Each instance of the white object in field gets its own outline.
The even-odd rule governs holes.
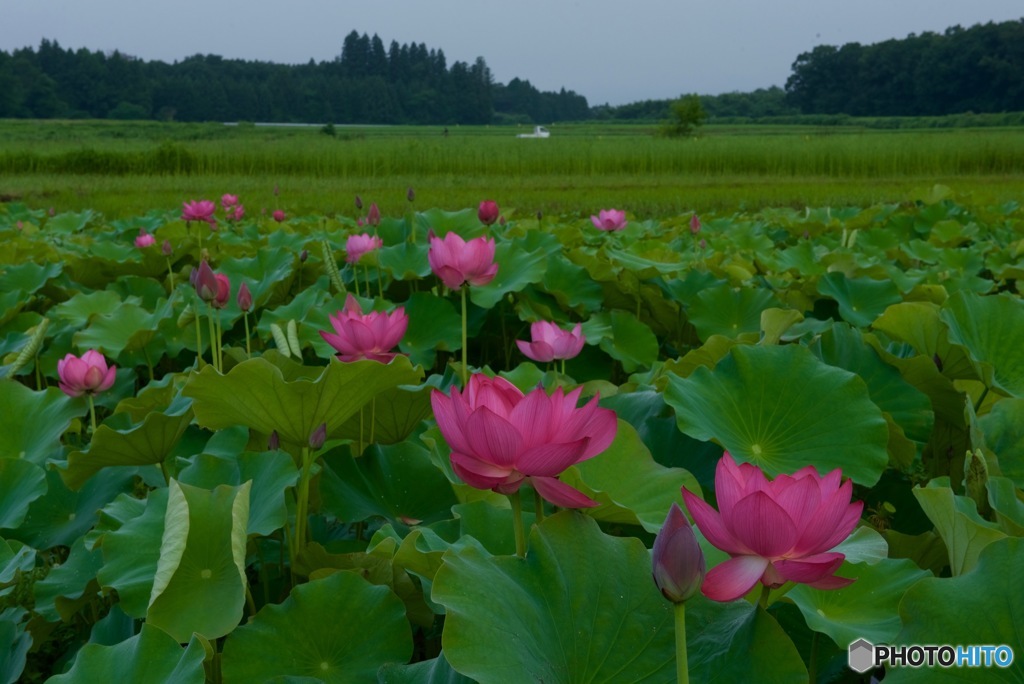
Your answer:
[[[523,133],[516,136],[518,138],[546,138],[550,137],[550,133],[545,127],[541,126],[535,126],[533,133]]]

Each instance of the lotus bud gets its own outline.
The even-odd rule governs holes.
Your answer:
[[[286,215],[284,211],[280,210],[275,210],[272,214],[273,221],[280,223],[286,220]]]
[[[198,269],[194,270],[190,276],[190,280],[195,288],[197,293],[202,300],[208,302],[212,302],[218,297],[220,285],[216,275],[213,271],[208,262],[204,259],[201,263]]]
[[[407,190],[407,200],[412,203],[415,199],[415,193],[414,189],[410,186]]]
[[[693,214],[690,221],[689,225],[691,234],[695,235],[699,233],[701,229],[701,222],[697,214]]]
[[[356,209],[361,211],[363,207],[363,203],[361,198],[358,194],[355,197],[355,205]]]
[[[243,282],[239,289],[236,297],[238,306],[242,311],[247,312],[251,309],[253,302],[251,292],[247,285],[247,283]]]
[[[940,356],[936,352],[933,356],[933,362],[937,368],[940,373],[943,371],[944,364]]]
[[[378,226],[380,222],[381,218],[380,211],[376,203],[372,203],[368,211],[367,220],[367,224],[374,226]]]
[[[310,448],[317,450],[321,448],[326,441],[327,433],[327,427],[325,422],[323,422],[314,430],[309,439],[309,444]]]
[[[478,207],[478,219],[485,225],[491,225],[495,223],[499,216],[499,208],[496,202],[492,200],[483,200]]]
[[[989,475],[987,463],[980,449],[976,449],[972,452],[967,450],[964,466],[966,494],[976,503],[978,511],[983,517],[991,514],[991,509],[988,498],[987,486]]]
[[[307,249],[303,249],[300,253],[299,258],[300,262],[303,263],[308,259],[309,254]]]
[[[705,559],[692,528],[678,504],[673,503],[662,527],[655,540],[652,552],[653,579],[665,598],[674,603],[680,603],[689,599],[699,590],[706,572]]]
[[[277,451],[280,447],[280,439],[277,431],[273,430],[268,438],[268,442],[267,449],[273,451]]]
[[[173,253],[173,248],[171,243],[169,239],[163,242],[161,248],[163,255],[167,257],[171,256]]]

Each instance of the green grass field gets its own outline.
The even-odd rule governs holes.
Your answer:
[[[623,208],[640,217],[711,211],[755,210],[768,206],[839,206],[908,201],[939,183],[974,201],[994,204],[1020,198],[1024,182],[1024,129],[861,130],[848,128],[793,126],[707,126],[697,138],[678,140],[656,137],[652,126],[585,124],[552,126],[550,140],[518,140],[514,135],[527,127],[451,127],[446,138],[439,127],[337,127],[333,137],[313,127],[87,121],[0,121],[0,198],[60,210],[96,209],[113,218],[178,207],[185,200],[238,194],[250,212],[280,208],[294,214],[355,214],[354,195],[377,202],[385,213],[401,213],[407,210],[406,189],[416,189],[416,207],[464,208],[489,197],[519,214],[588,214],[605,207]]]

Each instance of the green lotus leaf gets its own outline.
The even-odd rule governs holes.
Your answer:
[[[542,282],[544,289],[552,295],[563,308],[587,311],[595,311],[600,309],[603,299],[603,289],[599,284],[590,279],[585,270],[559,254],[550,256]]]
[[[214,430],[243,425],[269,436],[275,429],[282,441],[300,445],[307,445],[310,435],[322,424],[326,424],[328,436],[333,437],[344,423],[370,402],[373,396],[398,385],[418,383],[423,371],[413,367],[405,357],[398,356],[389,365],[367,360],[344,364],[332,358],[316,380],[300,379],[287,382],[278,368],[260,357],[241,362],[223,376],[210,365],[191,377],[182,393],[193,399],[193,408],[198,425]]]
[[[0,274],[0,292],[9,292],[21,290],[24,296],[34,293],[43,287],[46,283],[60,275],[62,271],[62,264],[53,262],[42,264],[28,262],[17,265],[7,265]]]
[[[980,554],[986,546],[1007,536],[997,525],[981,518],[973,500],[963,496],[956,495],[950,487],[948,478],[934,478],[925,488],[915,487],[912,492],[947,547],[951,572],[955,576],[968,572],[976,566]]]
[[[472,208],[468,208],[456,211],[448,211],[433,207],[415,214],[415,225],[417,233],[417,239],[427,244],[427,231],[432,229],[438,237],[442,237],[449,232],[454,231],[467,240],[489,233],[488,228],[479,221],[477,211]],[[491,229],[497,229],[493,225]]]
[[[931,302],[903,302],[890,307],[874,322],[873,328],[881,331],[892,338],[906,342],[921,354],[931,360],[937,359],[942,366],[942,374],[951,379],[976,379],[978,376],[967,351],[962,345],[950,343],[948,327],[940,317],[940,308]]]
[[[122,298],[115,292],[108,290],[100,290],[88,293],[77,293],[69,299],[55,306],[51,310],[57,320],[63,320],[75,328],[84,328],[92,316],[111,315],[123,304]]]
[[[288,488],[294,486],[298,479],[299,473],[291,456],[282,451],[269,451],[260,453],[252,452],[235,453],[228,457],[206,453],[197,455],[190,465],[178,472],[178,480],[182,483],[205,489],[213,489],[219,485],[238,486],[251,481],[251,489],[249,493],[250,508],[246,532],[250,535],[269,535],[285,526],[288,518],[285,494]]]
[[[151,491],[141,508],[139,501],[123,502],[115,501],[107,510],[125,518],[116,529],[101,534],[100,542],[104,563],[97,576],[102,589],[116,589],[119,599],[119,604],[125,613],[136,619],[142,619],[146,614],[160,555],[169,490],[164,488]]]
[[[335,450],[324,457],[325,468],[320,479],[320,492],[325,512],[340,520],[353,522],[379,515],[392,521],[435,521],[447,515],[449,510],[457,501],[449,481],[431,462],[427,449],[412,440],[387,446],[375,445],[358,458],[354,458],[345,450]]]
[[[84,402],[73,400],[55,387],[36,392],[18,382],[5,381],[0,383],[0,436],[0,458],[24,459],[41,466],[50,458],[60,454],[60,438],[68,428],[73,418],[84,415],[88,409]]]
[[[997,521],[1002,529],[1009,535],[1019,537],[1024,536],[1024,504],[1018,497],[1016,484],[1007,477],[991,476],[987,479],[988,502],[997,515]]]
[[[492,557],[476,544],[448,552],[433,582],[432,599],[445,607],[446,615],[442,644],[447,658],[456,671],[478,681],[511,682],[542,681],[552,683],[590,681],[669,682],[674,674],[673,620],[671,606],[661,596],[650,577],[649,553],[637,539],[610,537],[601,532],[592,518],[569,510],[550,517],[531,531],[527,558]],[[600,572],[595,572],[595,562],[600,562]]]
[[[370,405],[352,417],[337,430],[340,438],[366,442],[371,440],[379,444],[395,444],[407,438],[424,419],[432,416],[430,398],[431,386],[424,385],[416,387],[402,386],[387,389],[379,394],[372,400]]]
[[[639,321],[633,313],[621,310],[596,312],[592,317],[582,324],[582,331],[589,344],[596,344],[613,358],[620,361],[626,372],[633,372],[641,368],[649,368],[658,358],[658,340],[648,326]]]
[[[835,271],[822,276],[818,282],[818,292],[837,301],[839,305],[839,312],[844,320],[855,326],[862,327],[870,326],[888,307],[903,301],[899,291],[891,280],[876,280],[868,278],[849,278],[841,272]]]
[[[403,352],[408,353],[412,363],[429,367],[433,365],[437,350],[453,351],[461,349],[461,317],[450,300],[425,292],[413,293],[404,305],[409,322],[406,334],[398,346]]]
[[[378,681],[382,684],[474,684],[474,680],[464,676],[453,670],[442,652],[436,658],[411,664],[400,664],[394,663],[383,666],[378,674]]]
[[[5,586],[16,582],[18,574],[28,572],[35,566],[36,554],[34,549],[17,541],[9,542],[0,537],[0,586]]]
[[[265,304],[286,297],[293,279],[293,269],[298,262],[296,252],[284,249],[260,249],[251,257],[238,257],[225,260],[218,265],[217,272],[227,275],[231,284],[231,297],[225,311],[227,316],[232,319],[242,313],[237,307],[236,295],[243,282],[248,286],[252,295],[254,308],[259,308]]]
[[[513,240],[499,242],[496,247],[495,260],[500,267],[494,279],[486,285],[477,287],[470,287],[469,292],[470,300],[478,306],[487,309],[493,308],[507,293],[520,291],[529,284],[540,282],[544,277],[552,247],[550,243],[533,246],[528,244],[529,238],[518,238]]]
[[[42,467],[29,461],[9,458],[0,458],[0,529],[18,527],[23,522],[31,503],[46,493],[47,489],[45,472]]]
[[[34,584],[35,611],[51,622],[65,621],[71,622],[73,615],[67,611],[68,604],[78,598],[95,596],[98,592],[99,586],[94,583],[92,592],[86,597],[87,588],[96,578],[98,570],[102,567],[102,555],[99,550],[86,548],[83,537],[79,537],[72,545],[65,562],[55,567],[41,580]]]
[[[407,662],[412,654],[413,642],[403,603],[389,588],[371,584],[354,573],[341,571],[296,587],[281,605],[268,604],[248,623],[234,630],[225,641],[222,656],[223,677],[225,684],[269,681],[276,677],[313,677],[327,684],[358,684],[376,680],[378,668],[389,662]],[[288,648],[281,648],[281,635],[288,635]]]
[[[24,611],[20,610],[9,609],[0,614],[0,684],[14,684],[19,681],[24,670],[27,660],[27,654],[33,641],[32,636],[27,630],[22,618]]]
[[[46,232],[51,233],[67,234],[78,233],[84,230],[92,221],[98,217],[97,213],[90,209],[79,212],[64,212],[46,220],[43,227]]]
[[[96,349],[116,360],[123,351],[139,351],[146,347],[154,338],[161,322],[173,314],[169,300],[163,300],[153,312],[149,311],[132,302],[123,302],[113,313],[93,315],[88,326],[74,335],[73,342],[80,349]],[[149,353],[153,354],[154,350],[150,348]]]
[[[858,376],[820,362],[805,347],[791,346],[736,346],[712,371],[699,366],[688,378],[671,377],[665,401],[675,409],[679,429],[697,440],[715,440],[740,461],[753,462],[771,476],[792,472],[811,464],[823,473],[838,468],[859,484],[874,485],[887,465],[888,428],[880,409],[871,401],[867,387]]]
[[[824,591],[798,584],[786,594],[786,598],[793,601],[800,610],[811,629],[828,635],[842,648],[861,637],[873,643],[892,643],[900,629],[899,606],[906,590],[922,579],[932,576],[930,572],[921,569],[912,561],[905,559],[884,559],[872,564],[847,562],[836,572],[837,576],[857,579],[854,583],[841,589]]]
[[[160,682],[164,684],[202,684],[206,679],[203,663],[206,653],[199,637],[191,638],[184,649],[168,634],[155,626],[144,624],[139,634],[121,643],[111,646],[96,644],[87,644],[79,652],[71,669],[66,673],[52,677],[47,681],[56,684],[93,684],[101,681],[134,682]]]
[[[141,424],[126,430],[116,430],[104,424],[98,427],[87,450],[74,452],[69,455],[67,469],[60,473],[69,488],[77,490],[94,474],[104,467],[153,465],[163,463],[174,448],[193,418],[190,401],[179,398],[164,413],[150,412]]]
[[[569,468],[559,479],[581,490],[603,505],[586,510],[597,520],[642,525],[648,532],[656,532],[661,526],[672,503],[681,500],[681,488],[686,488],[700,496],[701,488],[692,474],[680,468],[667,468],[655,462],[634,428],[627,422],[619,420],[616,438],[605,452]]]
[[[701,340],[706,340],[713,335],[721,335],[733,339],[746,332],[759,332],[761,328],[761,313],[767,309],[782,306],[770,290],[749,288],[737,289],[727,284],[722,284],[700,291],[688,306],[687,313]]]
[[[385,246],[377,251],[380,266],[390,272],[393,278],[397,280],[415,280],[426,277],[431,271],[428,259],[429,245],[424,241],[417,244],[405,242]]]
[[[1019,298],[1003,295],[987,296],[958,292],[945,303],[940,315],[942,319],[949,327],[949,337],[951,342],[962,345],[968,350],[981,378],[986,385],[1015,397],[1024,397],[1024,305]]]
[[[989,545],[982,551],[975,566],[960,576],[949,578],[927,578],[909,588],[899,606],[903,628],[892,643],[899,644],[1006,645],[1016,654],[1014,664],[1007,668],[950,669],[901,667],[888,669],[885,679],[887,683],[914,682],[1022,682],[1024,678],[1016,659],[1024,650],[1020,627],[1020,615],[1024,614],[1024,595],[1019,588],[1019,568],[1024,549],[1024,540],[1017,538],[1004,538]]]
[[[22,524],[17,529],[5,534],[9,538],[18,539],[38,549],[47,549],[57,545],[69,546],[96,524],[98,511],[122,493],[133,489],[133,474],[113,471],[98,474],[78,491],[72,491],[66,487],[56,470],[47,470],[46,475],[46,494],[32,501]]]
[[[182,644],[195,632],[212,641],[231,632],[241,620],[247,585],[245,570],[250,481],[237,487],[219,486],[211,491],[171,480],[160,552],[146,618],[147,623],[161,628]]]

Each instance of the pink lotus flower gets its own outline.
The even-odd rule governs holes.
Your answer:
[[[691,234],[695,235],[699,233],[701,229],[702,225],[700,220],[697,214],[693,214],[691,218],[689,226]]]
[[[189,222],[194,221],[206,221],[212,225],[216,224],[213,216],[216,209],[214,202],[210,200],[197,201],[187,202],[183,204],[183,211],[181,219]]]
[[[134,242],[135,246],[141,249],[151,246],[155,243],[155,237],[144,229],[140,229],[139,235],[135,238]]]
[[[491,225],[497,221],[499,214],[499,208],[496,202],[492,200],[483,200],[478,207],[478,219],[485,225]]]
[[[217,283],[217,292],[211,303],[216,308],[224,308],[227,304],[230,298],[230,282],[227,276],[217,272],[214,277]]]
[[[665,598],[675,603],[681,603],[692,597],[698,590],[706,573],[705,558],[689,522],[678,505],[673,503],[662,527],[656,537],[652,550],[653,579]]]
[[[346,298],[344,309],[329,317],[334,333],[319,331],[324,340],[339,352],[338,359],[344,362],[348,362],[366,359],[388,364],[398,353],[389,351],[398,344],[405,333],[408,325],[408,318],[404,311],[404,307],[398,307],[392,313],[378,312],[363,313],[359,304],[350,292]]]
[[[833,576],[845,558],[844,554],[830,551],[850,535],[860,518],[863,502],[851,503],[852,481],[841,482],[842,472],[837,468],[823,477],[810,465],[791,475],[780,475],[773,481],[768,480],[760,469],[750,463],[738,464],[725,452],[716,469],[715,487],[720,513],[684,488],[684,500],[696,524],[710,543],[732,557],[708,571],[701,591],[711,600],[731,601],[744,595],[758,583],[775,589],[788,581],[803,583],[818,589],[837,589],[851,584],[854,580]]]
[[[280,210],[276,210],[272,212],[272,216],[273,220],[279,223],[286,220],[286,215],[284,211]]]
[[[443,239],[436,236],[431,229],[428,235],[430,245],[428,253],[428,260],[433,273],[438,276],[447,287],[454,290],[467,283],[478,286],[485,285],[493,280],[498,271],[498,266],[495,262],[495,241],[491,238],[479,237],[466,241],[454,232],[447,233]]]
[[[597,216],[591,216],[591,220],[594,226],[601,230],[608,231],[616,231],[624,229],[628,223],[625,217],[625,211],[612,209],[601,210]]]
[[[226,210],[228,220],[236,222],[241,220],[245,214],[245,210],[243,204],[236,204]]]
[[[572,331],[565,331],[553,322],[539,321],[531,324],[531,342],[516,340],[517,345],[522,353],[532,360],[540,362],[549,362],[556,359],[563,360],[573,358],[579,354],[585,342],[581,329],[581,325],[577,323]]]
[[[227,210],[233,207],[238,204],[239,200],[238,196],[229,194],[224,194],[221,198],[221,204],[223,209]]]
[[[69,396],[76,397],[86,394],[96,394],[110,388],[115,380],[116,366],[108,366],[105,357],[95,350],[88,350],[79,358],[69,353],[62,360],[58,361],[59,388]]]
[[[358,262],[364,254],[376,250],[383,246],[383,240],[379,237],[364,233],[348,236],[346,243],[346,259],[347,263],[353,264]]]
[[[540,496],[556,505],[566,507],[591,507],[599,504],[574,488],[558,480],[557,476],[570,466],[603,452],[612,442],[618,428],[614,411],[597,407],[597,396],[581,408],[577,408],[581,387],[565,395],[560,387],[550,397],[540,387],[525,395],[507,380],[476,374],[471,377],[465,390],[452,389],[450,396],[434,389],[430,397],[438,425],[452,451],[450,457],[454,472],[470,486],[508,494],[516,492],[528,480]]]

